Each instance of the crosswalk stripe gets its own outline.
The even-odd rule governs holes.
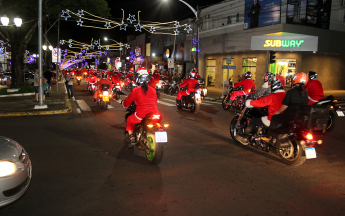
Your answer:
[[[111,109],[116,108],[112,106],[113,105],[108,105],[108,108]]]
[[[77,102],[79,106],[82,111],[91,111],[91,109],[84,100],[76,100],[76,102]]]
[[[160,101],[156,101],[160,104],[162,104],[168,106],[176,106],[176,103],[175,105],[168,103],[167,103]]]
[[[80,108],[77,108],[77,112],[80,113],[81,113],[81,112]]]

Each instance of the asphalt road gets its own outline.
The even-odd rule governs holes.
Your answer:
[[[29,189],[25,195],[15,203],[0,210],[0,216],[23,215],[145,215],[330,215],[345,215],[345,156],[344,133],[345,119],[338,120],[338,127],[327,135],[322,146],[317,146],[317,159],[313,159],[298,167],[284,165],[277,156],[234,143],[229,134],[229,124],[234,114],[223,110],[218,102],[206,102],[202,105],[200,113],[192,114],[186,110],[178,111],[174,105],[175,98],[163,95],[159,102],[158,107],[163,117],[163,122],[169,123],[168,137],[169,143],[164,148],[164,158],[158,166],[149,165],[144,157],[144,152],[137,150],[128,150],[124,143],[124,115],[125,111],[119,103],[113,101],[111,110],[103,111],[94,103],[91,95],[86,90],[86,85],[74,86],[76,100],[85,101],[91,111],[77,112],[78,104],[74,102],[75,110],[70,114],[64,115],[6,118],[0,119],[0,135],[9,137],[22,144],[31,158],[33,167],[33,178]]]

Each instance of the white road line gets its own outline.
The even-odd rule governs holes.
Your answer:
[[[221,103],[206,101],[202,101],[202,104],[207,105],[221,104]],[[176,103],[176,100],[169,99],[165,98],[161,98],[159,99],[170,101]]]
[[[76,100],[76,102],[77,102],[79,106],[82,111],[91,111],[91,109],[84,100]]]
[[[81,112],[80,108],[77,108],[77,112],[80,113],[81,113]]]
[[[108,108],[111,109],[116,108],[112,106],[113,105],[108,105]]]
[[[174,105],[172,104],[159,101],[156,101],[160,104],[162,104],[168,106],[176,106],[176,104]]]

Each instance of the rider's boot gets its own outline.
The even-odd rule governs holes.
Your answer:
[[[176,103],[177,105],[181,105],[181,100],[176,99]]]
[[[129,148],[131,148],[129,149],[134,148],[132,147],[136,145],[136,141],[135,136],[136,135],[133,134],[129,135],[128,149]]]

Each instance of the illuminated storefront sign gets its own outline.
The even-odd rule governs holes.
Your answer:
[[[287,51],[318,51],[318,36],[311,36],[307,35],[295,34],[282,32],[280,33],[276,33],[260,36],[251,36],[251,50],[266,50]]]
[[[304,41],[305,40],[266,40],[264,45],[262,46],[267,47],[300,47]]]

